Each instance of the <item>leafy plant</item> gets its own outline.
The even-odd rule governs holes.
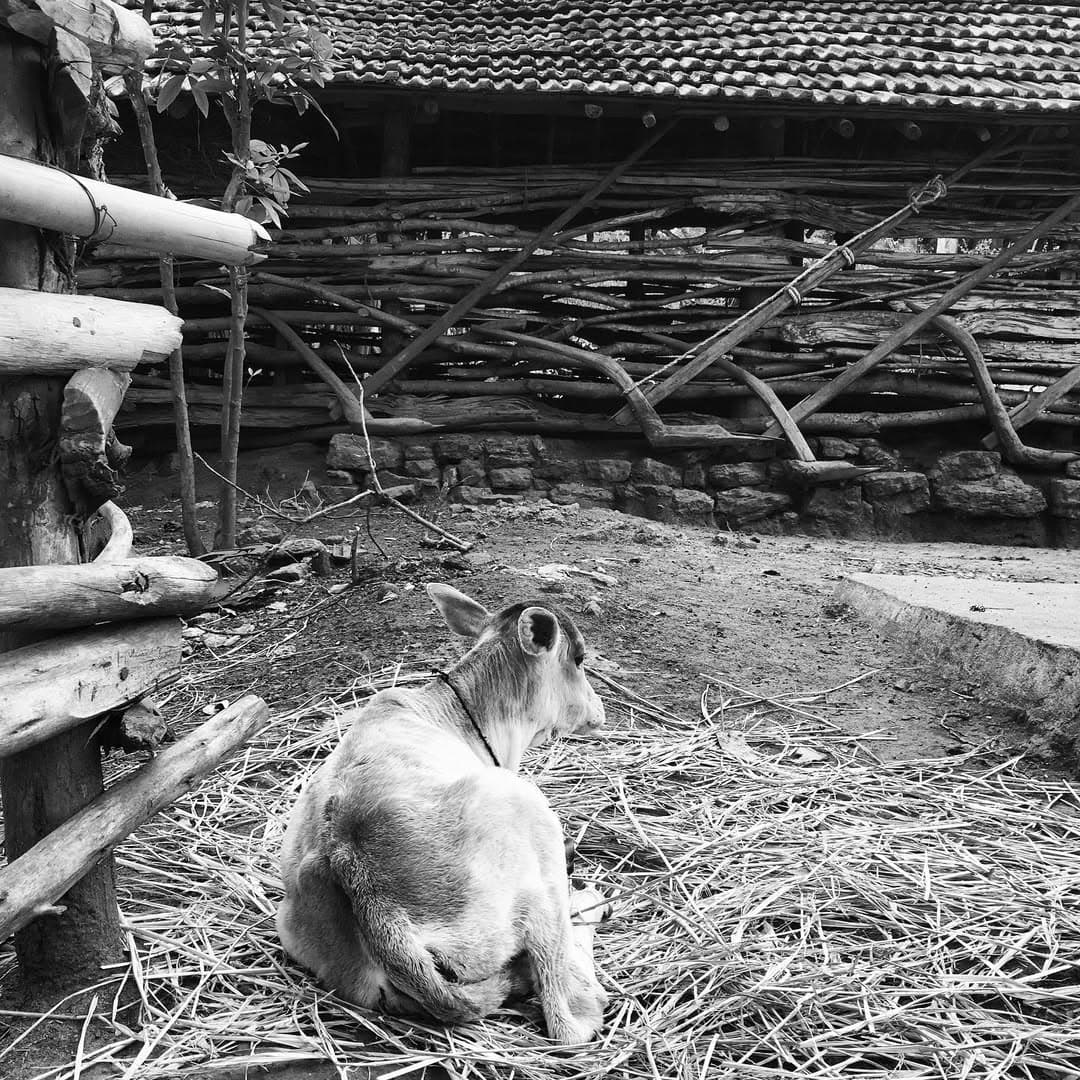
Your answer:
[[[252,136],[253,109],[258,102],[290,105],[301,114],[312,108],[322,113],[309,88],[324,86],[332,74],[333,45],[314,7],[286,7],[275,0],[257,0],[256,8],[271,26],[270,34],[261,38],[257,54],[248,47],[250,0],[203,0],[198,33],[167,44],[153,94],[156,111],[177,110],[188,100],[207,118],[215,102],[222,109],[231,132],[231,150],[223,155],[232,167],[231,178],[221,198],[221,208],[279,226],[291,197],[308,189],[285,162],[295,159],[307,144],[277,146]],[[245,327],[247,312],[247,270],[242,267],[229,267],[231,314],[229,346],[223,373],[221,448],[223,481],[215,546],[233,547],[236,539],[236,471],[245,365]]]

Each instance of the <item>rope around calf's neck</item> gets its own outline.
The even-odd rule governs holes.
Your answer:
[[[451,689],[461,706],[496,767],[502,767],[497,756],[475,718],[471,710],[447,672],[443,670],[436,670],[435,674]]]

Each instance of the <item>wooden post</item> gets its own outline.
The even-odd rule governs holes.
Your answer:
[[[387,178],[403,177],[409,175],[411,155],[411,113],[406,106],[392,104],[387,106],[383,124],[383,143],[381,156],[380,175]],[[388,361],[404,348],[409,338],[383,325],[381,336],[381,352],[384,360]],[[399,300],[392,299],[384,302],[383,309],[392,315],[403,316],[407,309]],[[400,232],[379,233],[379,240],[393,243],[401,238]]]
[[[79,562],[78,544],[56,451],[65,378],[45,375],[0,375],[0,474],[5,478],[0,516],[0,566]],[[107,856],[66,894],[67,916],[37,920],[14,936],[20,974],[27,1002],[46,1002],[60,993],[99,980],[102,965],[123,959],[112,859]],[[101,756],[92,721],[0,762],[0,794],[3,802],[8,860],[15,860],[102,792]],[[46,67],[39,45],[0,28],[0,152],[54,164],[56,160],[46,129]],[[65,241],[32,227],[0,220],[0,286],[54,292],[69,291],[70,283],[60,271],[55,253]],[[0,634],[0,652],[16,648],[33,640],[24,634]]]

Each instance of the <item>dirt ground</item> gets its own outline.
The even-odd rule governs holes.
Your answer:
[[[1007,754],[1024,748],[1028,735],[1021,710],[993,703],[978,685],[950,681],[870,628],[832,598],[835,584],[845,572],[870,571],[1037,581],[1077,581],[1077,555],[1066,551],[959,544],[907,544],[804,537],[771,537],[664,525],[612,512],[510,502],[475,507],[428,506],[423,511],[475,547],[466,555],[430,545],[423,528],[393,510],[348,510],[298,528],[248,503],[241,510],[248,528],[277,525],[290,534],[348,543],[358,530],[364,582],[332,596],[331,589],[350,579],[347,565],[296,584],[278,584],[260,608],[200,618],[201,629],[236,640],[222,650],[213,690],[226,698],[251,688],[281,708],[351,683],[363,668],[437,666],[457,651],[422,590],[426,581],[443,580],[494,606],[530,595],[546,596],[566,607],[578,621],[593,652],[592,669],[685,716],[697,713],[707,686],[714,707],[722,696],[830,693],[807,705],[885,759],[937,756],[987,746]],[[169,481],[147,470],[132,483],[126,500],[141,552],[182,552],[178,507]],[[321,479],[322,453],[311,446],[246,455],[239,478],[247,489],[274,503],[295,496],[307,478]],[[209,498],[200,509],[209,536],[216,502]],[[303,501],[280,508],[299,517],[312,508]],[[286,632],[281,645],[265,649],[266,636]],[[211,493],[213,479],[206,475],[199,490]],[[197,638],[192,651],[213,648]],[[244,650],[245,634],[256,648]]]

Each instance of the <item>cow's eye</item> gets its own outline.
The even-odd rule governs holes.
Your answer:
[[[584,652],[575,652],[573,656],[573,660],[575,664],[578,668],[582,667],[585,659],[585,655]]]

